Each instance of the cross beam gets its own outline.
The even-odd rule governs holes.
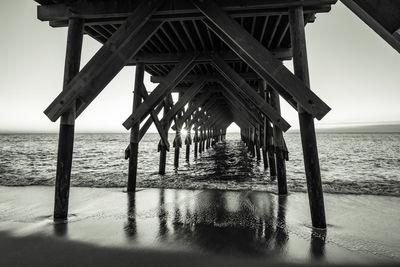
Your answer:
[[[132,56],[137,53],[146,41],[151,37],[153,33],[162,24],[159,22],[147,22],[152,13],[161,5],[163,1],[154,0],[150,0],[140,4],[128,18],[122,27],[120,27],[77,75],[71,81],[66,87],[68,89],[59,94],[56,98],[44,112],[54,122],[77,101],[77,117],[84,110],[105,87],[129,61]]]
[[[268,50],[261,44],[238,23],[230,17],[212,0],[192,0],[193,4],[208,18],[202,21],[233,50],[244,61],[257,73],[265,80],[273,86],[285,99],[289,101],[293,98],[298,103],[308,112],[318,119],[322,119],[331,109],[316,95],[299,79],[294,75],[278,60],[274,58]]]
[[[103,0],[97,0],[95,1],[71,1],[67,4],[60,4],[42,5],[38,7],[38,18],[43,21],[62,22],[77,14],[86,20],[86,23],[93,23],[101,21],[112,23],[120,22],[125,17],[126,17],[137,8],[139,1],[113,0],[115,1]],[[243,16],[251,14],[258,14],[262,15],[271,14],[288,14],[287,6],[304,6],[306,12],[326,12],[330,10],[330,5],[335,3],[338,0],[299,0],[293,1],[271,0],[267,1],[263,0],[254,0],[250,2],[246,0],[222,0],[218,1],[222,8],[233,16]],[[187,20],[200,19],[205,17],[188,1],[184,0],[174,0],[161,7],[154,15],[152,19],[165,21],[170,20]],[[56,23],[56,26],[62,26],[62,23]]]
[[[155,125],[159,134],[167,149],[167,151],[169,151],[170,143],[169,145],[167,134],[165,131],[163,126],[159,120],[157,114],[153,109],[150,113],[151,118]],[[145,102],[148,97],[149,96],[147,92],[146,88],[144,84],[142,84],[142,86],[140,88],[140,92],[143,99]]]
[[[169,64],[176,64],[186,57],[194,53],[179,53],[175,54],[171,53],[164,53],[160,54],[150,53],[139,53],[130,60],[130,64],[135,65],[139,63],[142,63],[150,65]],[[292,56],[291,49],[272,49],[271,54],[276,58],[282,60],[290,60]],[[220,52],[220,56],[226,61],[233,62],[241,62],[242,60],[239,56],[234,53],[230,51],[228,52]],[[210,53],[204,52],[197,57],[195,61],[197,63],[210,63],[211,61]]]
[[[216,54],[212,55],[214,65],[225,79],[231,83],[244,94],[247,95],[252,102],[262,113],[270,118],[276,126],[277,125],[283,131],[287,131],[290,127],[290,125],[266,102],[262,99],[252,87],[248,85],[246,81],[233,69]]]
[[[172,107],[172,109],[168,111],[166,115],[163,117],[163,121],[168,121],[176,115],[198,92],[202,89],[205,84],[207,80],[203,77],[200,77],[197,82],[196,82],[184,93],[182,97],[180,97],[176,104]]]
[[[156,87],[149,96],[138,108],[135,113],[130,115],[123,124],[126,129],[130,129],[133,125],[139,121],[142,116],[147,116],[156,105],[161,102],[164,97],[171,92],[174,87],[180,82],[182,78],[186,76],[193,66],[193,62],[197,56],[191,56],[184,59],[180,64],[176,65],[174,69],[167,75],[165,80]]]

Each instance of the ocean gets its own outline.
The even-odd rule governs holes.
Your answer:
[[[158,175],[159,154],[157,148],[159,138],[157,134],[148,133],[142,140],[139,146],[138,187],[149,187],[168,188],[246,190],[277,192],[277,182],[269,176],[269,171],[265,170],[262,162],[250,157],[245,146],[240,140],[239,134],[228,132],[226,142],[209,149],[195,160],[193,156],[193,146],[191,146],[190,162],[185,162],[185,147],[181,148],[180,167],[175,171],[173,165],[173,147],[167,156],[166,176]],[[322,178],[324,192],[338,194],[356,194],[400,196],[400,133],[317,133]],[[57,146],[58,134],[0,134],[0,185],[6,186],[53,185],[56,171]],[[124,159],[124,151],[129,141],[129,134],[75,134],[74,155],[71,182],[74,187],[125,187],[127,180],[128,161]],[[288,190],[294,192],[307,192],[300,137],[297,132],[285,134],[290,159],[287,163]],[[169,139],[172,145],[174,135],[170,134]]]

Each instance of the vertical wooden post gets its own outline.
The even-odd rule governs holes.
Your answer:
[[[273,180],[276,175],[277,175],[276,166],[275,156],[273,138],[273,131],[269,120],[265,115],[264,117],[264,131],[266,135],[266,147],[268,154],[268,158],[270,171],[270,175]],[[265,94],[265,100],[269,103],[270,103],[270,99],[269,92],[266,81],[263,81],[263,86]]]
[[[162,140],[160,140],[159,147],[160,156],[159,167],[159,173],[160,175],[164,175],[165,173],[166,165],[167,147]],[[164,99],[163,102],[164,102],[163,115],[164,117],[167,113],[169,108],[168,102],[167,104],[167,99]],[[166,122],[163,126],[167,134],[168,134],[169,122]]]
[[[204,134],[203,136],[203,131],[201,128],[199,136],[199,153],[201,154],[203,151],[203,142]]]
[[[273,127],[274,141],[275,147],[276,163],[278,183],[278,193],[281,195],[287,195],[287,188],[286,167],[284,153],[285,149],[282,130],[275,125]],[[280,104],[279,95],[275,91],[271,89],[270,92],[270,96],[271,106],[275,108],[279,115],[281,111],[280,108]]]
[[[182,125],[180,125],[176,124],[176,135],[173,144],[174,149],[175,147],[174,160],[174,166],[176,170],[179,166],[179,163],[180,149],[182,146],[181,131]],[[180,121],[181,115],[182,114],[180,110],[178,113],[176,122]],[[179,93],[179,98],[183,97],[182,96],[182,93]]]
[[[190,145],[192,144],[191,131],[190,127],[188,127],[187,130],[187,134],[185,139],[186,151],[186,161],[189,162],[190,160]],[[187,126],[189,125],[187,122]]]
[[[70,181],[72,161],[73,151],[74,133],[76,112],[76,108],[74,104],[73,107],[62,115],[60,124],[58,150],[57,165],[55,188],[54,216],[54,220],[66,220],[68,215],[69,194],[70,186]],[[64,74],[64,80],[63,84],[64,88],[79,72],[81,56],[83,36],[83,31],[84,21],[79,18],[70,18],[69,23]]]
[[[256,156],[257,161],[260,161],[261,160],[260,147],[260,142],[259,138],[260,132],[260,127],[259,124],[257,128],[254,128],[255,136],[254,134],[255,138],[255,142]]]
[[[267,145],[267,129],[266,131],[267,123],[267,118],[265,115],[261,114],[263,119],[263,123],[259,125],[260,142],[262,153],[264,167],[264,171],[268,169],[268,164]],[[258,83],[258,92],[263,99],[267,100],[266,96],[266,92],[263,85],[263,80],[259,80]]]
[[[205,131],[206,135],[206,149],[209,149],[210,147],[210,131],[208,127]]]
[[[324,203],[321,179],[318,153],[316,137],[313,117],[307,112],[299,106],[298,109],[302,144],[304,161],[307,183],[308,192],[312,223],[313,226],[319,228],[326,228],[326,224]],[[303,80],[306,85],[310,88],[309,78],[307,54],[304,24],[304,16],[302,6],[294,7],[289,10],[289,17],[292,47],[293,51],[293,55],[294,73],[299,79]]]
[[[198,156],[198,147],[199,139],[198,128],[195,124],[195,128],[194,141],[193,139],[194,143],[194,158],[197,158]]]
[[[129,162],[128,177],[127,192],[135,192],[136,188],[137,169],[138,159],[138,149],[139,141],[140,125],[141,124],[137,123],[132,126],[130,136],[130,147]],[[137,109],[141,102],[141,91],[140,87],[141,87],[143,83],[144,73],[144,64],[139,62],[136,66],[135,73],[134,91],[133,106],[132,110],[133,112]]]

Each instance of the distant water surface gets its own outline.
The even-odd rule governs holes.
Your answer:
[[[193,145],[191,148],[190,163],[185,162],[185,147],[181,149],[180,167],[176,171],[173,167],[173,152],[167,155],[167,174],[163,176],[158,175],[159,154],[157,148],[159,138],[157,134],[147,134],[140,143],[138,174],[138,187],[188,188],[212,188],[236,190],[248,189],[275,192],[277,187],[276,181],[272,181],[262,163],[249,156],[238,134],[228,134],[226,143],[219,143],[216,148],[207,150],[197,160],[193,158]],[[369,133],[318,133],[318,141],[324,192],[337,193],[383,195],[400,196],[400,133]],[[58,134],[1,134],[0,139],[0,185],[12,186],[33,185],[54,185],[56,165]],[[124,160],[124,152],[129,140],[129,134],[77,134],[75,138],[74,157],[71,182],[73,186],[90,187],[126,187],[128,161]],[[298,133],[285,134],[291,160],[287,162],[288,185],[290,191],[306,191],[306,187],[300,137]],[[170,134],[169,138],[172,142],[174,136]]]

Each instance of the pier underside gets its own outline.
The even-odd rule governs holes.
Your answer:
[[[287,194],[285,161],[289,159],[283,133],[291,127],[280,114],[280,99],[287,101],[299,114],[300,127],[312,223],[314,227],[326,228],[325,213],[314,124],[314,118],[321,119],[331,110],[310,88],[304,27],[309,23],[313,23],[318,13],[329,12],[336,0],[305,0],[299,1],[255,0],[251,1],[241,0],[230,1],[220,0],[153,0],[139,1],[107,0],[62,1],[38,0],[38,19],[48,21],[52,27],[69,27],[65,72],[64,88],[44,112],[53,122],[61,117],[60,138],[56,190],[55,219],[66,219],[68,212],[68,197],[73,143],[74,121],[118,73],[125,66],[136,65],[132,115],[128,115],[122,126],[131,131],[131,137],[125,155],[129,162],[128,192],[135,192],[139,142],[153,122],[160,135],[158,150],[160,154],[160,174],[164,174],[166,153],[171,150],[167,135],[171,127],[176,133],[173,145],[175,160],[175,168],[179,170],[180,148],[184,145],[186,149],[186,160],[190,157],[190,147],[194,143],[194,157],[200,157],[203,151],[224,140],[227,128],[233,121],[240,127],[242,140],[246,143],[252,156],[263,159],[265,169],[269,169],[270,175],[278,178],[278,194]],[[101,43],[102,47],[80,71],[80,54],[83,34],[87,34]],[[159,84],[152,92],[148,92],[143,82],[144,72],[150,73],[152,81]],[[281,61],[293,59],[294,73],[290,72]],[[179,99],[175,104],[171,97],[172,92],[179,93]],[[189,132],[184,141],[181,136],[182,128]],[[164,113],[159,120],[161,109]]]

